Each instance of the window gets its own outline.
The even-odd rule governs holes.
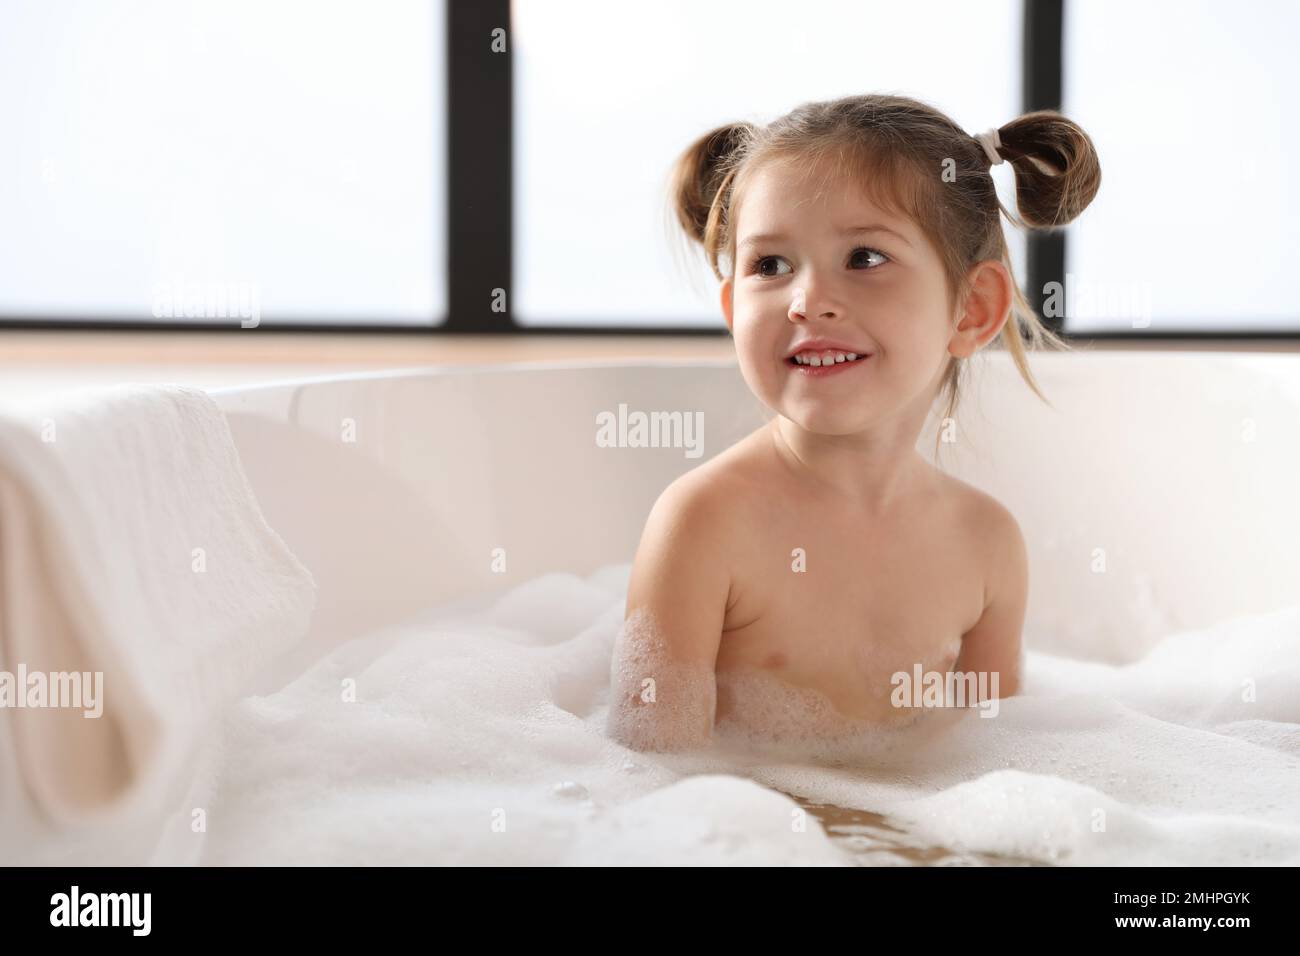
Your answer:
[[[304,323],[434,325],[445,316],[445,15],[442,4],[419,0],[362,3],[344,0],[150,0],[6,0],[0,8],[0,115],[6,139],[0,166],[0,315],[57,321],[107,320],[226,324],[255,310],[265,325]]]
[[[700,256],[682,262],[676,223],[666,217],[666,183],[673,161],[694,139],[728,120],[768,121],[802,102],[868,92],[897,92],[929,101],[975,133],[1008,121],[1021,112],[1021,3],[1017,0],[971,3],[942,0],[912,3],[864,2],[747,0],[743,4],[670,1],[651,4],[611,4],[588,0],[514,0],[514,317],[521,326],[689,326],[725,328],[717,298],[718,282]],[[1008,166],[994,170],[1005,203],[1013,202]],[[1023,260],[1023,239],[1008,225],[1014,259]]]
[[[1294,158],[1300,154],[1300,123],[1295,94],[1300,82],[1293,46],[1300,33],[1300,5],[1284,0],[1231,6],[1200,0],[1152,0],[1139,4],[1089,0],[1065,5],[1065,111],[1089,131],[1101,156],[1103,183],[1096,201],[1069,230],[1066,246],[1066,332],[1271,332],[1300,330],[1300,309],[1291,295],[1289,281],[1300,244],[1300,195]]]
[[[1230,8],[1201,0],[1120,5],[1119,0],[963,0],[775,2],[603,4],[593,0],[111,0],[6,0],[0,7],[0,115],[9,148],[0,152],[0,325],[139,324],[185,328],[238,326],[255,311],[262,325],[285,328],[387,328],[456,332],[674,331],[723,334],[717,281],[672,218],[666,191],[672,163],[693,139],[728,120],[768,121],[802,102],[862,92],[898,92],[933,103],[975,134],[1037,107],[1059,107],[1089,130],[1101,154],[1104,184],[1094,204],[1068,229],[1026,235],[1005,222],[1017,277],[1050,326],[1070,337],[1297,335],[1300,312],[1286,297],[1288,266],[1300,243],[1300,198],[1290,161],[1300,150],[1290,43],[1300,32],[1300,4],[1277,0]],[[1014,171],[1008,163],[992,169],[1005,206],[1014,207]]]

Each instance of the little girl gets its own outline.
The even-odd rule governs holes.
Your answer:
[[[918,437],[940,391],[949,396],[943,420],[953,417],[965,361],[999,336],[1029,387],[1045,401],[1028,369],[1022,331],[1035,347],[1066,345],[1040,324],[1014,281],[999,212],[1028,227],[1059,227],[1082,213],[1101,183],[1098,157],[1085,131],[1057,112],[1034,112],[974,138],[934,108],[906,97],[869,95],[805,104],[767,126],[733,123],[702,136],[676,162],[672,190],[678,218],[721,280],[721,306],[747,386],[776,416],[742,441],[670,484],[653,506],[635,556],[626,610],[612,665],[609,731],[621,743],[642,750],[675,750],[708,744],[716,725],[763,736],[807,739],[912,722],[921,712],[920,698],[901,692],[917,673],[979,675],[985,698],[1014,695],[1019,686],[1028,574],[1025,543],[1016,520],[997,500],[933,467],[917,450]],[[1005,160],[1015,167],[1018,219],[999,203],[990,169]]]

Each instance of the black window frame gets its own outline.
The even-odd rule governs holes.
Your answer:
[[[445,273],[448,291],[445,321],[430,325],[367,323],[262,321],[255,331],[266,333],[311,333],[427,335],[668,335],[729,336],[720,318],[717,327],[693,325],[520,325],[511,312],[513,265],[513,37],[509,0],[446,0],[447,179],[446,183],[447,235]],[[1068,230],[1029,232],[1024,293],[1046,327],[1071,344],[1112,340],[1200,342],[1258,340],[1288,342],[1300,339],[1300,331],[1163,330],[1150,328],[1082,333],[1066,330],[1064,317],[1043,316],[1044,291],[1051,282],[1064,283]],[[1065,0],[1024,0],[1022,28],[1023,110],[1060,109],[1062,101]],[[247,332],[238,321],[176,321],[0,315],[0,329],[67,330],[146,330],[162,332],[218,331]],[[502,298],[496,291],[504,289],[504,311],[493,308]]]

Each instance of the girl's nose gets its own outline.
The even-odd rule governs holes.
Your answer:
[[[791,304],[789,310],[789,316],[791,319],[806,318],[806,292],[804,288],[796,286],[793,290]]]
[[[788,312],[788,316],[791,321],[799,321],[808,319],[808,296],[807,289],[801,286],[797,286],[792,289],[791,303]],[[838,313],[832,308],[828,307],[818,313],[821,317],[834,318]]]

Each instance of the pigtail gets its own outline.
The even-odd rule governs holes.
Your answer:
[[[1056,111],[1044,110],[1025,114],[997,130],[1000,141],[999,155],[1011,162],[1015,170],[1017,207],[1020,221],[1031,228],[1051,228],[1067,224],[1079,216],[1095,197],[1102,180],[1099,159],[1091,139],[1080,126]]]
[[[722,280],[716,261],[721,250],[726,196],[729,192],[737,160],[757,128],[749,122],[736,122],[719,127],[696,140],[677,159],[672,170],[669,187],[669,200],[678,222],[689,237],[703,246],[715,274]]]

